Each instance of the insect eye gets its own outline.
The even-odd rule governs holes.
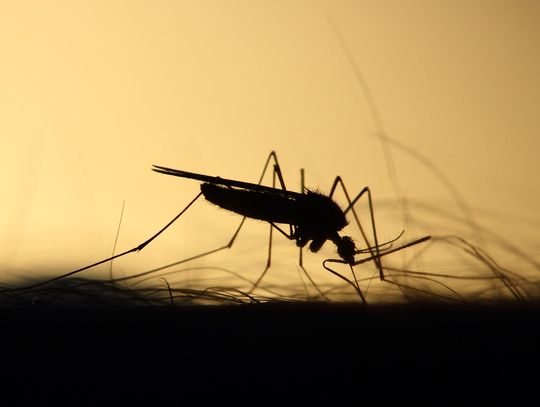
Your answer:
[[[343,260],[350,264],[354,262],[354,256],[356,249],[354,242],[351,237],[347,236],[343,236],[337,245],[338,253]]]

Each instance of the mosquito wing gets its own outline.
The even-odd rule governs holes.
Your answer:
[[[293,198],[303,195],[299,193],[294,192],[252,183],[245,182],[212,176],[184,171],[161,166],[153,165],[152,170],[159,173],[174,176],[193,179],[217,185],[221,185],[245,189],[255,191],[260,191],[269,192],[286,195]]]

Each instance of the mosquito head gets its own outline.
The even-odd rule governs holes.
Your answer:
[[[337,247],[337,251],[339,255],[343,260],[349,264],[352,264],[354,261],[354,256],[356,252],[356,247],[352,238],[348,236],[344,236],[342,237],[338,236],[337,239],[333,240]]]

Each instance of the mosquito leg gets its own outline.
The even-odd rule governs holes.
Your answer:
[[[346,215],[350,210],[352,213],[356,223],[362,235],[362,237],[369,251],[370,255],[376,266],[379,272],[380,281],[385,279],[382,263],[380,259],[380,254],[377,234],[376,230],[374,213],[371,192],[368,186],[364,187],[360,193],[352,200],[351,200],[344,183],[339,175],[334,181],[330,193],[330,197],[332,197],[338,185],[341,186],[348,203],[348,205],[344,212]],[[360,222],[357,214],[354,208],[354,205],[366,192],[368,197],[368,201],[370,212],[371,224],[375,246],[372,246]]]
[[[348,205],[344,212],[346,214],[350,211],[352,212],[356,223],[360,231],[366,247],[370,254],[370,259],[373,260],[379,273],[379,278],[384,281],[385,277],[383,271],[376,230],[374,216],[370,187],[363,188],[352,201],[344,183],[341,177],[337,176],[332,185],[329,195],[331,198],[335,192],[338,185],[341,187],[348,203]],[[373,235],[373,236],[376,245],[372,246],[362,226],[354,208],[355,203],[367,192]],[[354,283],[341,274],[331,269],[325,265],[323,261],[323,266],[329,271],[340,278],[352,285],[360,297],[363,304],[366,304],[366,300],[364,295],[361,290],[353,268],[353,264],[349,264],[354,281]]]
[[[312,278],[305,267],[303,265],[303,246],[299,246],[299,266],[302,271],[313,286],[316,289],[323,299],[328,300],[321,289],[318,286]],[[305,194],[305,172],[302,167],[300,170],[300,192]]]
[[[302,271],[310,282],[324,299],[327,300],[327,298],[322,291],[311,277],[308,272],[303,265],[302,252],[302,247],[300,247],[299,266]],[[271,222],[271,226],[276,229],[283,235],[290,240],[294,240],[295,239],[294,235],[290,234],[288,234],[276,225],[272,223]]]
[[[189,202],[187,206],[162,228],[156,233],[140,245],[126,251],[89,265],[70,272],[45,281],[40,282],[29,286],[19,288],[15,290],[27,290],[36,288],[73,275],[102,264],[124,256],[131,253],[140,251],[144,248],[161,234],[169,227],[189,209],[202,194],[200,192],[193,200]]]
[[[203,193],[199,193],[185,208],[160,230],[148,239],[139,245],[131,249],[94,263],[54,278],[31,285],[19,288],[16,290],[27,290],[42,286],[73,275],[124,256],[131,253],[141,251],[168,228],[190,208],[200,197]],[[230,239],[225,245],[191,257],[180,261],[174,264],[178,264],[203,257],[231,247],[239,234],[246,218],[244,217]],[[285,187],[277,159],[276,153],[272,151],[267,158],[261,175],[258,182],[260,184],[267,170],[270,160],[274,160],[275,165],[278,169],[278,177],[284,190]],[[141,273],[141,276],[157,271],[155,269],[149,272]],[[163,269],[161,267],[157,270]]]
[[[354,282],[349,279],[348,278],[327,266],[326,263],[332,261],[330,260],[325,260],[323,263],[323,267],[327,270],[333,274],[346,282],[354,288],[361,299],[362,303],[362,304],[367,305],[367,302],[364,295],[361,290],[356,279],[352,266],[350,266],[354,277],[355,277],[355,281]],[[343,263],[343,261],[339,260],[337,260],[334,262]]]
[[[272,226],[270,226],[269,239],[268,249],[267,260],[265,267],[263,271],[259,276],[249,291],[248,290],[248,295],[252,293],[258,286],[263,278],[266,274],[271,265],[271,259],[272,237]]]
[[[243,217],[228,243],[217,248],[204,252],[165,266],[142,273],[136,277],[139,277],[156,272],[168,267],[175,266],[190,261],[205,257],[223,250],[231,248],[236,240],[244,224],[246,217]],[[286,190],[284,182],[278,162],[277,156],[274,150],[268,156],[266,160],[261,174],[258,180],[257,184],[261,184],[270,164],[271,160],[274,162],[273,169],[273,179],[272,183],[274,188],[275,185],[276,173],[282,189]],[[266,266],[263,272],[249,291],[248,295],[254,290],[270,266],[271,262],[271,251],[272,225],[270,228],[270,241]]]
[[[258,182],[260,184],[262,181],[271,159],[273,159],[274,162],[272,174],[272,187],[275,188],[276,182],[276,178],[278,179],[280,186],[282,190],[286,191],[286,187],[285,184],[275,151],[272,151],[269,155],[267,159],[260,178]],[[247,294],[250,294],[256,289],[271,266],[272,239],[273,235],[273,228],[276,226],[270,223],[269,228],[269,233],[268,248],[266,264],[264,269],[255,282]],[[282,230],[278,228],[280,231],[286,235]]]
[[[238,236],[244,224],[246,217],[243,217],[238,226],[229,240],[225,245],[209,250],[167,265],[144,272],[131,277],[137,278],[152,274],[167,268],[191,261],[196,260],[232,247]],[[261,174],[258,180],[258,184],[261,184],[272,159],[274,163],[273,180],[273,184],[275,184],[276,171],[282,189],[286,190],[277,159],[276,153],[273,150],[268,156],[266,160]],[[254,284],[250,290],[249,293],[253,291],[264,275],[270,266],[271,250],[271,244],[270,244],[268,254],[267,264],[263,273]],[[147,244],[150,242],[146,242],[142,246]],[[270,241],[271,239],[271,233],[270,235]]]
[[[169,267],[174,266],[204,257],[226,249],[230,249],[236,240],[244,224],[246,217],[243,217],[238,226],[229,240],[225,245],[219,247],[190,257],[162,267],[147,271],[136,276],[137,277],[141,277],[164,269]],[[266,160],[261,174],[258,180],[257,185],[261,184],[268,170],[269,165],[273,160],[273,174],[272,187],[275,187],[276,177],[279,181],[280,185],[283,190],[286,190],[285,184],[283,178],[276,154],[273,150],[268,156]],[[270,226],[270,241],[266,266],[262,274],[253,285],[249,292],[250,293],[254,290],[266,272],[270,268],[271,260],[271,250],[272,230],[272,226]],[[148,242],[144,242],[142,246],[146,245]]]
[[[393,250],[388,250],[381,254],[375,223],[374,211],[371,193],[369,187],[363,188],[361,192],[351,201],[347,192],[344,184],[340,177],[337,177],[332,188],[332,193],[339,182],[348,200],[348,205],[344,212],[346,215],[348,211],[351,211],[356,222],[361,231],[364,241],[368,245],[369,259],[375,263],[379,273],[379,279],[382,281],[390,282],[396,285],[403,293],[403,289],[410,288],[405,285],[394,281],[390,281],[384,273],[381,257],[385,255],[405,248],[406,247],[420,243],[429,239],[429,236],[422,238]],[[374,247],[370,245],[365,233],[362,229],[360,222],[354,207],[357,201],[367,192],[374,242]],[[368,260],[366,258],[362,261],[356,261],[352,264],[350,264],[351,268],[355,265]]]
[[[267,261],[264,270],[258,278],[249,292],[250,293],[254,291],[260,283],[270,267],[271,267],[272,244],[273,232],[273,228],[275,228],[290,240],[293,240],[295,234],[293,225],[289,225],[289,234],[286,233],[275,224],[270,223],[269,240],[267,256]],[[276,179],[282,191],[287,191],[287,190],[276,153],[272,150],[267,159],[261,176],[259,179],[259,183],[261,183],[264,177],[266,171],[270,163],[270,160],[273,160],[272,187],[276,188]],[[324,295],[302,264],[302,256],[300,253],[300,267],[311,283],[324,298]],[[304,191],[303,181],[302,183],[301,193]]]

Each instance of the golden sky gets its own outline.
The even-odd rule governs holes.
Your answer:
[[[493,244],[491,235],[480,237],[462,213],[464,201],[481,227],[500,235],[529,254],[540,250],[538,166],[540,117],[540,7],[536,1],[269,1],[14,1],[0,0],[0,177],[4,195],[0,203],[0,265],[6,279],[36,273],[59,274],[111,255],[123,200],[125,208],[117,251],[139,244],[173,217],[198,192],[198,182],[163,176],[149,171],[152,164],[255,182],[270,150],[277,150],[289,188],[299,190],[299,168],[306,168],[307,184],[327,192],[336,174],[343,176],[352,194],[369,184],[379,208],[377,217],[383,240],[389,240],[406,228],[405,241],[424,234],[458,233],[489,246]],[[146,250],[118,266],[123,270],[153,267],[226,242],[238,219],[202,203]],[[339,30],[374,100],[372,104],[328,20]],[[254,224],[246,233],[258,243],[263,261],[267,226]],[[406,219],[397,203],[401,198],[410,203],[413,217]],[[494,244],[493,253],[512,265],[513,257]],[[391,163],[397,176],[398,190],[392,180]]]

